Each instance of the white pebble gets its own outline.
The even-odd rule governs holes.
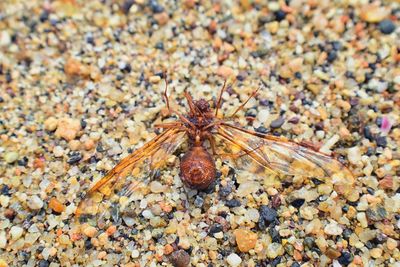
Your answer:
[[[43,200],[42,200],[37,196],[35,195],[33,196],[28,199],[28,203],[27,203],[29,208],[33,210],[37,210],[42,208],[44,203],[43,204]]]
[[[356,147],[349,148],[348,151],[348,157],[349,161],[353,164],[359,164],[357,163],[361,162],[361,153],[359,149],[359,147],[355,146]]]
[[[64,149],[60,146],[56,146],[55,148],[54,146],[53,153],[55,157],[62,157],[64,153]]]
[[[0,195],[0,205],[5,208],[6,207],[9,205],[9,202],[10,198],[9,197],[4,195]]]
[[[147,219],[149,219],[153,217],[154,217],[154,216],[150,210],[144,210],[142,213],[143,217]]]
[[[388,86],[388,84],[387,82],[383,82],[376,79],[371,79],[368,84],[368,87],[371,89],[375,90],[380,93],[386,90]]]
[[[166,187],[159,182],[157,181],[152,181],[150,184],[150,188],[151,192],[156,193],[160,193],[165,191],[166,189]]]
[[[232,253],[226,258],[228,259],[226,259],[228,263],[230,266],[234,266],[235,267],[240,265],[242,261],[242,260],[236,253]]]
[[[251,209],[248,209],[246,213],[246,217],[249,217],[247,218],[254,222],[258,222],[260,215],[258,210],[254,208],[249,208]]]
[[[0,248],[3,249],[5,248],[7,244],[7,240],[5,231],[1,231],[0,234]]]
[[[244,197],[249,195],[250,194],[257,192],[259,190],[260,184],[256,182],[252,181],[248,181],[240,185],[237,191],[237,195],[240,197]]]
[[[356,214],[358,215],[356,216],[358,221],[360,222],[361,227],[366,228],[368,227],[368,223],[365,212],[361,212]]]
[[[138,258],[140,253],[139,252],[138,250],[133,250],[131,256],[133,258]]]
[[[335,134],[321,147],[319,151],[324,153],[329,154],[331,153],[331,150],[330,150],[335,144],[336,143],[340,140],[340,136],[337,134]]]
[[[267,121],[270,114],[269,110],[265,109],[261,109],[263,110],[260,110],[257,116],[258,120],[262,123],[265,123]]]
[[[17,240],[22,236],[23,232],[23,228],[22,228],[18,226],[12,226],[10,230],[10,232],[12,240]]]
[[[324,231],[326,234],[333,235],[341,235],[343,231],[343,229],[335,222],[331,222],[330,224],[326,225],[325,229],[324,227]]]

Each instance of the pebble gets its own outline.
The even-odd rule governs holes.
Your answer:
[[[154,75],[156,76],[151,76],[149,79],[150,82],[154,84],[156,84],[160,82],[161,78],[159,75]]]
[[[245,229],[238,229],[234,231],[235,239],[236,237],[236,242],[238,247],[241,252],[247,252],[255,247],[258,238],[257,234],[249,230]]]
[[[4,160],[8,163],[10,164],[15,162],[19,158],[19,154],[16,152],[7,152],[4,156]]]
[[[383,19],[379,24],[379,26],[378,26],[380,31],[385,34],[390,34],[394,32],[396,28],[396,27],[392,20],[387,19]]]
[[[357,219],[360,223],[361,227],[366,228],[368,227],[368,223],[367,219],[366,214],[365,212],[359,212],[361,213],[357,213],[356,217]]]
[[[380,7],[380,6],[373,4],[369,4],[371,5],[365,5],[361,10],[360,15],[361,19],[367,22],[376,23],[381,21],[386,18],[389,14],[388,9],[384,7]]]
[[[71,118],[63,118],[58,121],[56,130],[55,135],[60,138],[64,138],[65,140],[70,141],[76,138],[77,135],[81,128],[81,125],[80,120]]]
[[[82,230],[83,234],[90,238],[94,237],[97,233],[98,232],[96,228],[92,226],[88,225],[87,225],[85,226],[84,226]]]
[[[387,247],[389,250],[393,250],[397,248],[398,246],[398,241],[396,241],[396,240],[392,238],[388,238],[386,242],[387,246]]]
[[[262,220],[266,222],[268,224],[276,220],[278,213],[277,215],[277,211],[265,205],[262,205],[259,210],[260,216],[260,220]]]
[[[7,239],[5,231],[1,230],[0,233],[0,248],[4,249],[6,247],[7,243]]]
[[[239,266],[242,262],[242,259],[235,253],[231,253],[231,254],[227,256],[226,260],[229,265],[230,266],[235,267]]]
[[[370,253],[373,258],[377,259],[381,257],[382,255],[383,250],[380,248],[374,248],[370,250]]]
[[[272,243],[268,245],[266,253],[268,258],[273,259],[277,258],[278,256],[283,255],[284,251],[284,249],[282,245],[278,243]]]
[[[49,206],[53,211],[57,213],[61,213],[65,210],[65,206],[56,198],[52,198],[49,202]]]
[[[272,121],[270,125],[271,128],[274,129],[280,128],[284,123],[285,121],[283,117],[279,117],[278,119]]]
[[[260,184],[256,182],[252,181],[250,181],[240,184],[239,188],[238,188],[236,193],[238,197],[244,197],[256,192],[257,192],[260,186]]]
[[[331,235],[336,235],[334,236],[341,235],[343,231],[343,230],[336,222],[332,222],[325,226],[324,231],[326,234]]]
[[[160,183],[161,182],[156,181],[152,181],[150,184],[150,188],[151,192],[155,193],[159,193],[166,192],[164,191],[168,188]]]
[[[64,149],[60,146],[55,146],[53,150],[54,156],[57,157],[62,157],[64,154]]]
[[[225,79],[226,79],[231,76],[233,75],[233,71],[232,68],[225,66],[221,66],[217,69],[216,74],[224,78]]]
[[[361,162],[361,155],[362,157],[360,150],[358,146],[356,146],[348,149],[348,158],[351,163],[356,165],[357,164]]]
[[[202,207],[204,203],[204,199],[202,197],[198,196],[197,195],[194,201],[194,205],[199,208],[200,208]]]
[[[190,257],[188,253],[184,250],[180,249],[182,250],[178,250],[172,253],[169,258],[174,267],[184,267],[189,266],[190,262]]]
[[[135,259],[139,257],[140,256],[140,252],[137,250],[133,250],[131,254],[131,257]]]
[[[19,239],[22,236],[23,232],[23,228],[22,228],[18,226],[12,226],[10,230],[11,237],[14,241]]]
[[[35,195],[34,195],[29,198],[28,199],[27,203],[29,208],[33,210],[37,210],[42,208],[44,204],[42,199]]]
[[[49,131],[53,131],[56,130],[58,123],[58,119],[54,117],[50,117],[45,120],[44,125],[45,130]]]

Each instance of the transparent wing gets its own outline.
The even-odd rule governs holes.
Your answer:
[[[217,127],[216,135],[223,145],[222,148],[224,155],[233,162],[238,169],[247,171],[257,175],[259,177],[265,177],[272,174],[282,174],[296,176],[317,178],[329,183],[333,184],[338,192],[345,195],[349,194],[354,183],[354,178],[351,172],[334,158],[324,154],[290,141],[284,138],[267,135],[247,130],[227,123],[224,123]]]
[[[173,128],[165,131],[128,156],[123,159],[101,179],[94,184],[87,192],[85,196],[80,203],[75,213],[77,217],[84,214],[95,215],[104,210],[103,203],[105,199],[118,204],[121,202],[121,198],[128,199],[131,194],[145,185],[145,178],[149,176],[152,171],[155,171],[164,166],[169,155],[173,153],[185,140],[186,136],[185,132],[177,128]]]

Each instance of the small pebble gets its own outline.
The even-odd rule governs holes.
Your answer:
[[[77,135],[81,128],[81,125],[80,120],[75,119],[71,118],[63,118],[58,121],[56,130],[55,135],[60,138],[64,138],[65,140],[70,141],[76,138]]]
[[[284,123],[285,121],[283,117],[279,117],[278,119],[272,121],[270,125],[271,128],[274,129],[280,128]]]
[[[98,232],[96,228],[92,226],[88,225],[86,226],[82,229],[83,234],[91,238],[95,236],[97,233]]]
[[[56,146],[55,148],[54,146],[53,152],[55,157],[62,157],[64,155],[64,151],[62,147],[60,146]]]
[[[235,267],[239,266],[242,262],[242,259],[235,253],[231,253],[231,254],[227,256],[226,260],[229,265],[230,266]]]
[[[374,248],[370,250],[370,253],[373,258],[377,259],[381,257],[382,256],[382,252],[383,252],[381,248]]]
[[[11,237],[14,241],[19,239],[22,236],[23,232],[23,228],[22,228],[18,226],[12,226],[10,230]]]
[[[27,203],[29,208],[33,210],[37,210],[42,208],[44,204],[42,199],[35,195],[34,195],[29,198],[28,199]]]
[[[255,247],[258,238],[257,234],[249,230],[243,229],[239,229],[234,231],[235,239],[236,237],[236,242],[238,247],[241,252],[247,252]]]
[[[174,267],[184,267],[189,266],[190,262],[190,257],[188,253],[184,250],[180,249],[182,250],[178,250],[172,253],[169,258]]]
[[[343,230],[337,223],[333,222],[332,222],[325,226],[324,231],[326,234],[331,235],[341,235],[343,231]]]
[[[379,23],[379,27],[378,25],[380,31],[385,34],[390,34],[394,32],[396,27],[392,20],[386,19],[384,20],[383,20]]]
[[[10,164],[16,162],[19,156],[20,155],[16,152],[7,152],[4,156],[4,160],[8,163]]]
[[[65,206],[56,198],[52,198],[49,202],[49,206],[53,211],[57,213],[61,213],[65,210]]]

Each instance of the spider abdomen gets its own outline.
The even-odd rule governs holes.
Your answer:
[[[216,174],[216,170],[215,163],[212,157],[204,147],[200,146],[194,146],[181,158],[180,168],[181,172],[180,175],[182,180],[185,185],[191,188],[196,189],[206,189],[215,179]]]

